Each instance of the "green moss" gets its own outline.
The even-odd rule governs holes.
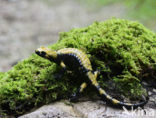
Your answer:
[[[86,52],[92,64],[94,70],[98,68],[101,70],[101,74],[98,80],[102,87],[108,90],[111,89],[110,86],[115,86],[116,91],[130,98],[139,98],[142,94],[146,94],[140,83],[144,79],[154,79],[153,74],[149,73],[149,69],[151,72],[156,70],[156,34],[147,29],[142,25],[136,22],[126,20],[116,19],[112,19],[104,22],[95,22],[91,25],[85,28],[74,29],[68,32],[60,33],[60,40],[55,44],[49,46],[49,48],[56,50],[67,47],[71,47],[80,49]],[[60,71],[60,67],[59,66],[34,54],[23,61],[20,62],[16,65],[9,71],[5,73],[0,73],[0,106],[1,112],[8,114],[14,114],[19,115],[32,108],[39,105],[49,103],[58,99],[64,99],[69,97],[79,86],[82,80],[80,81],[79,73],[67,73],[60,79],[53,76]],[[148,76],[144,76],[148,74]]]

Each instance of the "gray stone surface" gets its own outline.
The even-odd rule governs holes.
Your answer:
[[[49,105],[46,105],[33,112],[20,117],[18,118],[155,118],[156,116],[156,109],[149,108],[145,108],[144,110],[137,108],[139,109],[133,110],[127,110],[126,108],[122,109],[116,109],[108,106],[103,103],[105,102],[99,101],[84,101],[86,102],[81,102],[75,103],[71,106],[67,105],[63,102],[57,102],[53,104]],[[146,115],[145,113],[146,111]]]
[[[27,114],[23,116],[19,117],[20,118],[80,118],[77,116],[78,115],[74,113],[74,111],[71,106],[68,106],[66,105],[62,102],[58,102],[50,105],[46,105],[33,112],[29,114]]]
[[[137,110],[127,110],[126,108],[120,109],[116,109],[112,107],[106,105],[101,101],[88,101],[84,102],[81,102],[77,104],[75,104],[73,108],[74,108],[74,109],[77,113],[82,114],[80,115],[84,118],[155,118],[156,114],[156,110],[152,109],[146,108],[144,110],[138,108]],[[145,116],[144,111],[145,110],[147,113]]]

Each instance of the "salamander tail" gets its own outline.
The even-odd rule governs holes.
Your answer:
[[[99,93],[103,100],[104,100],[108,103],[106,104],[110,104],[114,106],[119,108],[126,107],[128,109],[140,107],[142,107],[148,102],[149,98],[147,97],[146,96],[146,100],[135,104],[123,102],[116,99],[107,94],[99,85],[95,87],[97,88],[96,89],[100,92]]]

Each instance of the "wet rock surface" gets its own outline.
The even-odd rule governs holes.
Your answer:
[[[26,58],[32,53],[34,53],[34,50],[41,45],[48,45],[56,42],[59,38],[59,32],[67,31],[73,28],[78,27],[82,27],[87,26],[96,20],[102,21],[107,19],[111,17],[123,17],[125,9],[122,5],[111,5],[107,6],[95,11],[87,8],[82,4],[75,0],[65,0],[67,1],[61,0],[52,0],[51,2],[48,0],[0,0],[0,71],[6,71],[10,69],[10,67],[22,59]]]

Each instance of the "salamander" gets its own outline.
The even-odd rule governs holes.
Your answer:
[[[102,99],[106,101],[106,103],[108,103],[115,106],[119,107],[123,107],[129,108],[134,107],[132,108],[142,107],[148,102],[148,98],[145,100],[144,100],[141,102],[134,104],[120,101],[114,98],[107,94],[105,90],[101,88],[98,82],[97,81],[97,77],[99,73],[99,71],[93,71],[90,60],[89,59],[86,54],[82,51],[78,49],[74,48],[66,48],[58,50],[59,51],[52,50],[48,48],[44,47],[41,47],[36,50],[35,49],[36,54],[40,56],[58,64],[65,70],[67,70],[67,68],[71,70],[81,71],[87,78],[87,81],[84,81],[80,86],[80,87],[76,93],[72,95],[71,99],[69,100],[74,101],[78,98],[77,96],[81,93],[82,93],[85,88],[86,88],[88,84],[93,86],[98,92]]]

